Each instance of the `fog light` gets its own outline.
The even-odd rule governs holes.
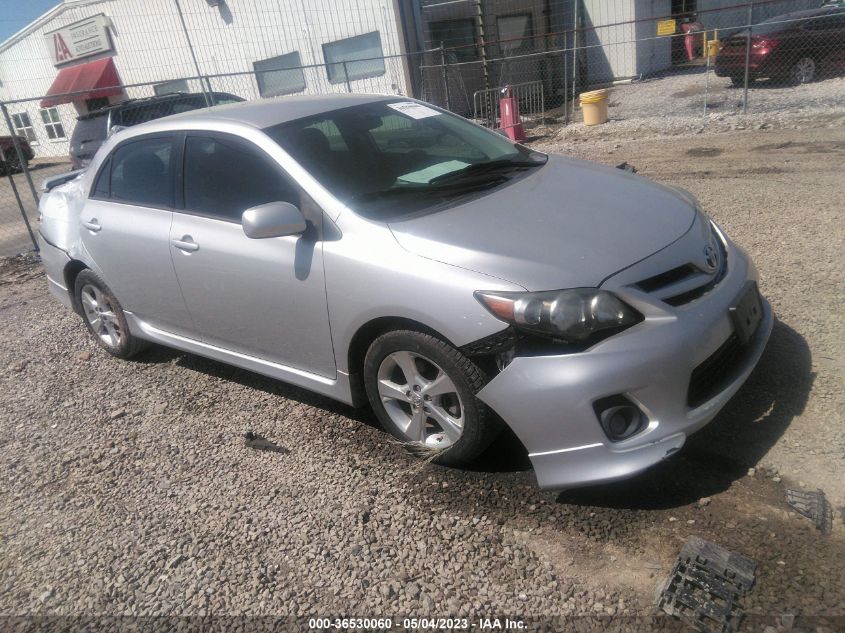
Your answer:
[[[646,417],[636,406],[623,396],[619,395],[601,399],[594,403],[594,409],[601,425],[606,434],[611,441],[619,441],[629,438],[645,428],[647,421]]]

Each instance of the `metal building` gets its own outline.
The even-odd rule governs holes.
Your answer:
[[[207,88],[250,98],[291,94],[354,91],[409,94],[410,83],[400,20],[399,0],[102,0],[65,0],[0,44],[0,102],[41,96],[45,99],[8,106],[16,132],[31,139],[37,156],[59,156],[68,154],[68,140],[76,116],[116,101],[171,92],[199,92],[204,88],[197,77],[211,75]],[[0,122],[0,134],[4,134],[6,125]]]

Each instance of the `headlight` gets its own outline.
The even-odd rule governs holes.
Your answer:
[[[524,331],[536,333],[571,342],[585,341],[598,332],[606,330],[626,328],[642,320],[642,315],[608,291],[591,288],[576,289],[544,292],[511,292],[477,291],[473,294],[494,316]]]

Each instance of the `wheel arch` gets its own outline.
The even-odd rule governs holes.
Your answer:
[[[82,314],[81,309],[76,298],[75,285],[76,279],[81,272],[89,268],[86,264],[79,260],[71,260],[64,267],[63,275],[67,290],[70,296],[73,309],[77,314]]]
[[[368,401],[364,385],[363,370],[365,356],[371,344],[380,336],[388,332],[398,330],[409,330],[421,332],[438,338],[449,344],[455,346],[446,336],[421,322],[409,318],[393,316],[374,318],[360,326],[351,339],[347,352],[347,365],[353,406],[358,407],[366,406]]]

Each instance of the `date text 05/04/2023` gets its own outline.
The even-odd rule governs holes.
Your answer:
[[[463,629],[494,630],[522,630],[526,627],[522,620],[506,618],[481,618],[474,620],[466,618],[433,618],[403,618],[401,622],[401,628],[408,630],[459,630]],[[389,630],[400,625],[399,621],[395,621],[391,618],[310,618],[308,623],[310,629],[330,629],[345,630],[368,629]]]

